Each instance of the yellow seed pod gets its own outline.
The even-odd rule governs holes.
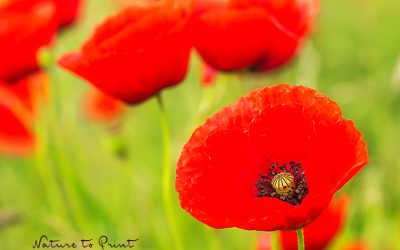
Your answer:
[[[293,175],[289,173],[286,172],[282,172],[276,175],[275,175],[271,182],[272,186],[279,195],[286,197],[293,193],[296,187]]]

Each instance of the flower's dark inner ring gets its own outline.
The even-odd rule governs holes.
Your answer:
[[[277,198],[281,200],[289,203],[295,206],[301,204],[302,200],[308,193],[308,188],[307,183],[305,177],[305,172],[301,166],[299,162],[289,162],[288,164],[284,164],[280,165],[276,163],[272,163],[267,173],[260,175],[260,179],[256,181],[255,185],[257,189],[257,198],[266,197],[270,197]]]

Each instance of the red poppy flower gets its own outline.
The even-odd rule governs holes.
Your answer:
[[[50,43],[56,30],[55,7],[51,1],[42,1],[24,5],[24,1],[12,1],[0,7],[0,52],[1,56],[0,63],[0,80],[8,82],[12,82],[25,75],[31,72],[38,70],[37,53],[39,48]]]
[[[343,118],[339,106],[333,101],[314,90],[305,87],[284,84],[253,91],[208,119],[203,125],[196,129],[189,141],[185,145],[179,160],[177,169],[176,186],[182,208],[200,221],[214,228],[236,227],[249,230],[292,230],[301,228],[314,221],[328,205],[334,194],[360,170],[368,161],[366,144],[352,122]]]
[[[116,98],[132,104],[144,101],[164,88],[175,85],[185,78],[191,45],[187,27],[187,13],[177,8],[162,6],[144,8],[130,7],[104,22],[82,48],[81,52],[66,55],[60,59],[59,64],[63,67],[71,71],[90,82],[104,92]]]
[[[308,32],[319,8],[318,0],[268,0],[215,0],[211,1],[201,0],[193,0],[193,16],[192,21],[194,28],[194,43],[195,47],[204,60],[213,67],[220,70],[237,70],[249,68],[260,70],[266,70],[274,68],[288,61],[296,52],[303,39]]]
[[[217,75],[217,73],[215,69],[210,66],[206,64],[202,64],[202,69],[201,74],[202,72],[201,78],[201,82],[203,86],[210,86],[215,82]]]
[[[105,123],[111,122],[119,118],[122,114],[124,110],[124,106],[122,102],[111,97],[101,92],[94,88],[91,88],[87,93],[84,100],[84,104],[85,112],[89,119],[101,122],[107,122]]]
[[[332,201],[326,210],[322,213],[320,217],[310,224],[304,228],[305,244],[306,249],[311,250],[316,250],[325,249],[340,230],[342,226],[345,219],[346,214],[348,205],[349,197],[347,196],[341,196],[338,200]],[[283,246],[282,250],[297,250],[297,236],[296,231],[281,231],[280,236],[281,242]]]
[[[35,139],[31,126],[36,112],[37,104],[44,98],[45,85],[47,81],[47,76],[41,73],[36,74],[20,80],[18,83],[12,84],[0,82],[0,152],[10,155],[20,156],[29,154],[33,151]]]
[[[45,3],[50,4],[49,3],[53,5],[55,10],[54,11],[53,20],[57,23],[59,27],[63,27],[68,25],[74,22],[77,17],[81,3],[81,0],[4,0],[5,6],[9,9],[16,9],[20,11],[23,10],[29,12],[32,6]]]

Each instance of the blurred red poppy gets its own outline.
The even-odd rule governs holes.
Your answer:
[[[291,59],[297,51],[302,41],[308,32],[319,10],[319,0],[230,0],[226,1],[222,0],[193,0],[193,13],[192,22],[194,31],[194,45],[198,52],[207,63],[218,70],[239,70],[243,69],[266,70],[277,67]]]
[[[215,69],[210,66],[206,64],[202,64],[201,75],[201,82],[203,86],[208,86],[213,85],[216,79],[217,75],[217,73]]]
[[[253,91],[211,117],[195,131],[184,147],[177,166],[176,189],[179,195],[182,208],[198,220],[214,228],[238,227],[243,229],[268,231],[279,230],[292,230],[304,227],[315,220],[328,205],[334,194],[360,170],[368,161],[366,144],[353,122],[343,118],[339,106],[327,97],[307,87],[283,84]]]
[[[76,19],[78,15],[80,6],[82,1],[80,0],[55,0],[57,7],[57,14],[59,21],[58,20],[59,24],[60,27],[64,27],[73,23]]]
[[[124,106],[122,102],[111,97],[101,92],[94,88],[90,88],[85,96],[84,103],[85,112],[88,118],[95,121],[108,123],[112,122],[121,117],[124,110]]]
[[[55,7],[52,1],[39,1],[29,4],[25,4],[25,1],[12,1],[0,6],[0,52],[1,56],[0,63],[0,80],[8,82],[13,82],[26,75],[34,71],[38,70],[37,52],[40,47],[48,45],[51,41],[55,33],[57,24],[55,18]]]
[[[322,213],[318,219],[304,228],[305,246],[307,250],[319,250],[324,249],[330,244],[333,239],[338,233],[342,226],[346,216],[348,206],[349,198],[348,196],[340,196],[336,201],[332,201],[326,210]],[[297,236],[296,231],[280,231],[280,237],[281,241],[283,250],[297,250]]]
[[[38,104],[45,96],[47,80],[47,76],[42,73],[37,73],[12,84],[0,82],[0,151],[1,152],[8,155],[21,156],[33,153],[35,139],[32,129],[32,124],[37,111]]]
[[[74,22],[78,16],[80,7],[83,1],[81,0],[3,0],[3,4],[0,5],[5,6],[8,10],[12,9],[16,10],[29,12],[31,7],[38,4],[50,4],[54,6],[54,10],[53,21],[55,21],[59,27],[64,27]]]
[[[178,84],[184,78],[186,74],[191,46],[187,24],[188,14],[182,10],[167,6],[157,6],[153,7],[131,7],[110,18],[97,28],[95,33],[83,46],[80,52],[66,55],[59,60],[60,65],[92,83],[105,93],[123,101],[134,104],[144,101],[164,88]]]

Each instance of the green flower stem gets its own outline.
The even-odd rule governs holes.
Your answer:
[[[47,70],[50,84],[49,87],[49,103],[46,114],[45,121],[47,126],[46,133],[52,137],[48,142],[51,141],[53,161],[55,166],[53,170],[54,174],[53,178],[58,179],[58,194],[63,197],[64,205],[65,209],[68,213],[70,219],[74,225],[82,230],[84,226],[86,229],[90,227],[82,211],[83,211],[82,203],[79,199],[80,196],[76,189],[77,185],[77,180],[75,177],[71,168],[72,164],[69,159],[66,148],[63,141],[62,124],[58,112],[60,109],[60,103],[58,94],[60,93],[57,88],[59,84],[55,60],[56,48],[52,47],[42,50],[39,56],[39,60],[42,68]]]
[[[244,80],[244,76],[245,72],[239,72],[233,76],[233,80],[236,84],[238,89],[239,96],[243,96],[243,95],[247,94],[246,86],[247,82]]]
[[[183,250],[183,246],[180,237],[176,223],[175,215],[173,209],[173,203],[171,193],[171,151],[170,136],[168,119],[163,103],[162,98],[160,94],[158,94],[157,99],[160,111],[160,119],[162,131],[163,144],[164,152],[163,171],[162,176],[162,192],[163,200],[167,215],[168,222],[170,227],[173,240],[175,246],[174,249],[179,250]]]
[[[271,234],[271,250],[280,250],[279,243],[280,243],[279,240],[279,232],[277,231],[273,231]]]
[[[201,95],[198,107],[196,112],[195,112],[191,122],[187,123],[189,124],[188,129],[188,133],[190,133],[206,119],[220,102],[223,100],[227,91],[230,79],[229,75],[221,73],[218,77],[217,81],[211,86],[205,86],[201,87]]]
[[[51,167],[51,162],[47,160],[50,154],[49,147],[51,125],[47,116],[52,112],[52,103],[43,107],[39,118],[35,125],[35,131],[37,135],[37,150],[35,154],[35,164],[39,175],[40,175],[43,184],[46,189],[47,200],[51,210],[60,214],[66,219],[69,215],[66,206],[65,198],[62,194],[62,190],[58,184],[54,171]],[[38,60],[42,69],[50,71],[53,67],[54,52],[53,48],[47,48],[41,50],[38,54]]]
[[[295,232],[297,232],[298,250],[303,250],[305,249],[304,238],[303,229],[299,229]]]
[[[46,132],[47,126],[43,118],[36,124],[37,142],[37,150],[35,154],[34,162],[42,183],[46,190],[45,194],[46,198],[51,210],[54,212],[58,211],[64,219],[67,218],[67,212],[65,208],[65,202],[60,194],[59,186],[56,181],[47,161],[47,157],[49,153],[48,148],[48,140]]]

